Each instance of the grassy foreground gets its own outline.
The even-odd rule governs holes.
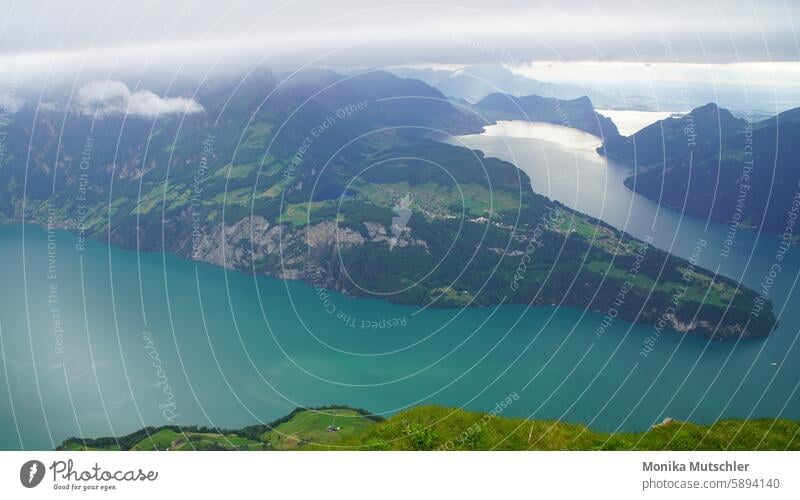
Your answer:
[[[435,406],[423,406],[410,409],[384,420],[363,410],[344,407],[330,407],[311,409],[299,409],[271,424],[251,426],[236,431],[173,427],[148,428],[120,438],[67,439],[58,450],[302,450],[358,449],[363,450],[800,450],[800,422],[783,419],[723,420],[709,426],[673,421],[658,425],[643,433],[598,433],[578,424],[510,418]]]

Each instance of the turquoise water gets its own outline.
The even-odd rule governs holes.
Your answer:
[[[594,334],[604,315],[568,308],[508,306],[461,310],[422,310],[375,300],[351,299],[332,292],[322,296],[312,286],[240,273],[163,254],[141,254],[89,241],[82,250],[71,233],[20,225],[0,227],[0,268],[5,298],[0,304],[3,360],[0,379],[0,449],[45,449],[72,435],[119,435],[147,425],[174,423],[235,427],[273,419],[300,405],[349,404],[387,415],[412,405],[433,403],[486,411],[515,391],[520,397],[503,414],[586,423],[599,430],[641,430],[666,416],[706,423],[722,417],[800,416],[800,347],[795,342],[800,324],[797,295],[790,292],[798,275],[797,248],[792,249],[769,294],[780,314],[780,327],[769,339],[722,343],[665,334],[645,359],[639,353],[652,328],[616,321],[598,339]],[[687,256],[701,235],[710,241],[700,260],[703,264],[757,287],[774,258],[778,239],[740,231],[729,257],[720,257],[719,240],[726,228],[664,210],[613,185],[624,172],[618,166],[596,167],[591,157],[551,142],[486,135],[466,139],[500,157],[510,140],[516,162],[532,176],[534,188],[544,193],[548,170],[578,179],[575,185],[593,196],[548,191],[569,205],[571,196],[619,227],[639,236],[652,232],[657,245]]]

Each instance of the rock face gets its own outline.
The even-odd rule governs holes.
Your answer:
[[[751,332],[745,330],[741,324],[735,324],[724,326],[718,326],[712,322],[704,320],[682,321],[673,314],[664,316],[668,323],[669,327],[677,332],[697,335],[705,337],[711,336],[714,340],[721,340],[729,338],[747,338],[753,336]]]
[[[198,100],[207,112],[158,120],[155,134],[152,121],[105,117],[97,128],[93,117],[72,113],[62,118],[30,106],[16,113],[7,130],[7,160],[0,170],[0,220],[49,223],[55,212],[62,226],[118,246],[139,251],[162,251],[244,272],[301,280],[361,297],[379,297],[396,303],[443,307],[488,306],[507,302],[537,305],[562,304],[603,312],[613,309],[618,318],[655,325],[671,302],[669,293],[637,285],[630,289],[622,277],[631,272],[633,240],[607,227],[603,245],[581,235],[599,231],[597,222],[533,192],[529,177],[512,164],[463,148],[431,140],[431,130],[455,134],[477,132],[485,122],[453,106],[440,92],[421,83],[379,72],[347,77],[320,69],[299,73],[290,85],[277,88],[278,79],[264,74],[198,89]],[[523,118],[570,126],[605,136],[617,134],[612,122],[598,116],[587,98],[565,101],[535,97],[489,96],[480,105],[489,119]],[[711,335],[717,323],[722,330],[746,324],[756,293],[739,287],[732,308],[723,309],[712,300],[693,321],[696,304],[685,302],[673,308],[688,332]],[[656,281],[667,275],[678,284],[688,263],[650,248],[645,272]],[[769,302],[757,323],[750,321],[752,330],[767,336],[775,321]],[[695,271],[717,284],[711,292],[719,296],[737,286],[706,271]],[[620,290],[627,290],[624,305],[613,304]],[[273,95],[269,106],[260,106],[265,95]]]
[[[252,266],[252,259],[262,257],[268,254],[277,252],[280,244],[280,226],[270,227],[269,222],[261,216],[252,216],[241,220],[232,225],[226,226],[218,224],[209,235],[205,233],[192,240],[187,256],[195,260],[219,265],[231,269],[243,269],[248,263]]]
[[[391,233],[387,230],[385,226],[379,223],[371,222],[365,222],[364,225],[366,227],[369,237],[369,241],[376,242],[385,242],[389,244],[390,249],[396,248],[404,248],[410,246],[418,246],[427,249],[427,243],[423,240],[412,237],[410,230],[406,227],[400,227],[394,224],[391,228]]]
[[[362,244],[365,242],[365,238],[360,234],[348,228],[339,226],[335,221],[326,221],[317,224],[306,226],[297,232],[297,237],[306,241],[311,250],[318,250],[336,246],[344,247]]]
[[[384,225],[374,222],[364,222],[366,235],[332,221],[325,221],[294,229],[288,225],[271,225],[263,217],[255,215],[244,218],[232,225],[217,224],[210,233],[204,233],[190,242],[184,242],[180,253],[188,258],[221,266],[232,270],[253,271],[254,267],[258,267],[258,272],[280,278],[298,280],[319,280],[321,269],[328,269],[337,262],[337,251],[362,245],[368,242],[384,243],[399,247],[417,246],[427,249],[427,243],[423,240],[411,237],[409,230],[397,238],[393,237]],[[335,286],[333,278],[325,279],[324,286]]]

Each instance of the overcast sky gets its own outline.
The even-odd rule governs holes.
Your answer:
[[[130,67],[149,72],[163,67],[173,71],[195,72],[237,63],[251,65],[255,62],[285,66],[381,66],[394,65],[499,63],[530,68],[543,61],[618,61],[680,63],[717,63],[798,60],[798,39],[793,21],[800,21],[800,1],[771,0],[752,2],[744,0],[554,0],[550,2],[532,0],[434,1],[426,4],[391,0],[352,1],[212,0],[5,0],[0,23],[0,72],[8,73],[11,66],[18,72],[83,68]]]
[[[292,52],[291,43],[307,46],[336,40],[346,42],[404,36],[431,46],[435,51],[423,54],[408,52],[403,58],[428,58],[447,63],[456,59],[491,59],[491,54],[448,48],[445,38],[464,38],[463,43],[491,43],[523,61],[543,58],[573,60],[578,59],[669,60],[671,50],[682,60],[797,60],[797,41],[792,20],[800,21],[800,3],[792,0],[707,0],[703,1],[667,0],[556,0],[549,2],[525,0],[459,1],[408,2],[385,0],[358,1],[204,0],[5,0],[0,45],[2,52],[84,50],[99,47],[128,47],[144,44],[229,42],[241,36],[241,49],[262,39],[282,40],[296,37],[283,51]]]

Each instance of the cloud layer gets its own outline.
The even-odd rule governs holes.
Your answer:
[[[661,0],[560,0],[556,1],[506,0],[437,0],[433,2],[409,2],[405,0],[375,0],[366,4],[362,0],[265,2],[258,0],[242,0],[234,3],[211,0],[149,1],[144,9],[141,1],[89,2],[82,0],[29,0],[16,4],[0,33],[0,70],[5,58],[32,59],[46,68],[55,59],[74,56],[73,67],[102,57],[114,64],[119,56],[135,62],[137,68],[168,59],[174,71],[190,59],[192,64],[213,63],[252,52],[268,58],[268,63],[303,63],[314,57],[324,57],[322,64],[353,65],[408,64],[427,62],[467,64],[546,60],[583,61],[592,60],[686,62],[794,61],[798,55],[798,38],[794,21],[800,17],[800,2],[789,0],[732,0],[700,2],[665,2]]]
[[[79,89],[73,103],[75,109],[80,113],[87,115],[105,116],[110,115],[129,115],[150,118],[163,115],[176,114],[189,114],[203,111],[203,107],[194,100],[181,97],[163,98],[148,90],[139,90],[132,92],[124,82],[108,80],[89,82]]]
[[[23,107],[26,102],[22,99],[13,95],[7,94],[2,94],[0,97],[0,112],[13,114]]]

